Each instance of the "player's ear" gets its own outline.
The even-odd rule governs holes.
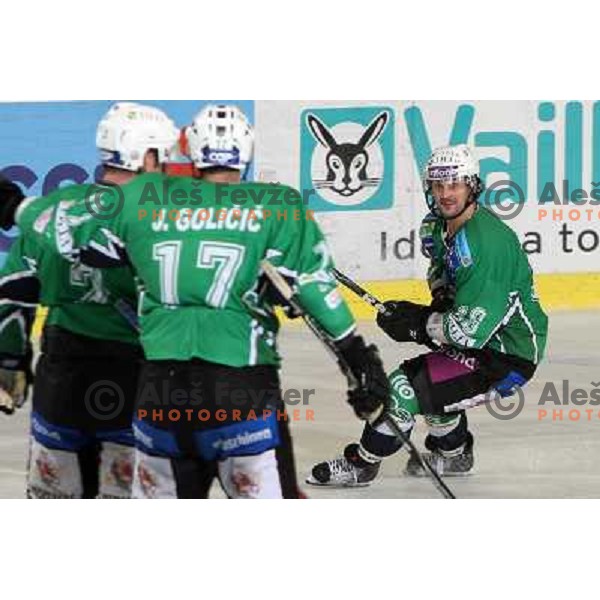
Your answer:
[[[158,155],[157,151],[153,149],[148,149],[144,156],[144,160],[143,164],[144,172],[157,172],[161,170],[160,164],[158,160]]]

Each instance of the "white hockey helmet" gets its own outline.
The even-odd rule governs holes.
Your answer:
[[[434,150],[426,165],[423,177],[423,182],[426,193],[431,189],[431,183],[435,181],[450,182],[463,181],[470,184],[480,180],[478,163],[475,159],[469,146],[465,144],[440,147]]]
[[[96,138],[96,145],[100,152],[101,161],[104,165],[130,171],[137,171],[142,168],[145,154],[150,149],[157,151],[159,164],[166,162],[169,156],[177,146],[179,135],[179,131],[172,120],[161,110],[155,107],[129,102],[118,102],[111,107],[98,124]]]
[[[423,175],[423,186],[428,206],[434,212],[435,204],[431,194],[433,182],[465,182],[470,186],[473,192],[472,201],[476,201],[483,190],[483,184],[479,176],[479,166],[469,146],[465,144],[440,147],[434,150],[425,167]]]
[[[185,132],[190,159],[199,170],[215,167],[230,168],[244,172],[252,160],[254,143],[254,137],[253,128],[243,112],[236,105],[207,105],[195,116],[191,125],[187,127]]]

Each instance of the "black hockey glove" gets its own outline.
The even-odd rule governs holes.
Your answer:
[[[286,316],[291,319],[296,319],[302,315],[296,311],[290,306],[286,300],[270,281],[266,276],[262,275],[258,287],[258,294],[260,303],[264,302],[272,306],[277,306],[281,307]],[[291,277],[284,277],[284,278],[290,286],[293,286],[294,282]]]
[[[0,356],[0,411],[10,415],[23,406],[27,398],[29,389],[33,382],[34,377],[31,370],[32,356],[32,350],[29,345],[27,352],[21,356],[13,356],[8,354]]]
[[[377,347],[373,345],[366,346],[362,336],[351,334],[336,344],[340,353],[358,384],[356,388],[348,390],[347,399],[359,419],[366,420],[381,407],[387,407],[389,403],[390,387]]]
[[[16,409],[21,408],[25,402],[27,396],[28,384],[28,377],[26,371],[11,370],[0,368],[0,411],[10,415],[14,413]]]
[[[24,198],[24,195],[19,186],[0,176],[0,228],[7,230],[14,226],[15,222],[14,217],[17,208]]]
[[[431,346],[433,342],[426,331],[426,326],[427,320],[433,311],[430,307],[406,301],[388,301],[383,304],[390,314],[386,315],[379,313],[377,317],[377,324],[388,336],[398,342],[411,342]]]

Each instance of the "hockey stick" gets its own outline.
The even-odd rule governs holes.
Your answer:
[[[421,454],[407,435],[403,432],[392,418],[388,418],[386,422],[394,432],[406,445],[413,456],[431,477],[436,486],[446,498],[455,499],[455,496],[443,481],[438,473],[428,462],[424,460]],[[389,311],[382,302],[347,276],[338,270],[334,268],[333,273],[336,279],[343,285],[349,289],[367,303],[375,308],[380,313],[389,316]],[[429,348],[435,351],[440,350],[437,345],[432,342],[427,344]]]
[[[119,298],[113,304],[114,307],[125,320],[138,334],[142,331],[140,329],[139,320],[137,314],[135,310],[125,299]]]
[[[385,316],[390,316],[390,312],[380,300],[371,294],[350,278],[338,270],[334,268],[333,271],[335,278],[342,284],[368,304],[375,308],[377,311]],[[440,349],[438,345],[431,341],[429,341],[424,344],[432,350],[436,351]]]
[[[334,342],[313,318],[308,315],[295,295],[288,283],[272,264],[264,259],[261,263],[263,271],[274,286],[289,304],[303,319],[314,334],[327,348],[336,360],[347,379],[350,389],[356,389],[357,382],[348,365],[339,352]],[[386,415],[385,421],[394,433],[409,450],[411,454],[415,457],[426,473],[430,475],[435,486],[446,499],[456,499],[455,495],[442,480],[437,472],[422,456],[414,444],[391,417]]]
[[[334,268],[333,273],[336,279],[343,285],[349,289],[367,303],[376,309],[377,311],[385,316],[390,316],[390,312],[386,308],[382,302],[340,271]]]

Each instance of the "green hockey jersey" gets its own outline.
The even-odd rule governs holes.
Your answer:
[[[89,185],[75,185],[55,191],[49,195],[25,200],[17,212],[17,223],[22,233],[12,246],[0,276],[0,296],[27,304],[39,303],[48,307],[46,325],[57,325],[73,333],[103,340],[111,340],[134,344],[139,343],[135,322],[136,290],[132,269],[126,267],[104,271],[76,262],[69,262],[54,250],[54,245],[48,243],[47,232],[56,207],[63,201],[71,202],[84,201]]]
[[[303,305],[321,324],[334,339],[340,339],[352,331],[354,322],[331,273],[333,263],[323,236],[311,213],[306,210],[298,192],[285,186],[255,183],[215,184],[192,178],[171,177],[161,174],[145,174],[122,188],[97,193],[92,202],[62,203],[54,221],[55,231],[48,234],[62,254],[80,257],[83,263],[108,266],[131,261],[141,286],[140,319],[144,352],[148,359],[188,360],[197,357],[213,362],[237,367],[261,364],[279,364],[276,337],[279,325],[271,303],[261,291],[261,261],[266,258],[293,284]],[[90,213],[90,204],[104,207],[101,218]],[[115,215],[106,218],[113,206]]]
[[[471,348],[489,347],[500,352],[517,356],[537,364],[543,358],[547,337],[548,319],[541,307],[534,288],[532,271],[516,234],[501,220],[486,208],[479,206],[474,215],[451,238],[447,235],[444,221],[430,214],[422,222],[420,233],[423,251],[431,260],[428,272],[428,282],[432,291],[442,286],[449,287],[454,295],[454,306],[443,314],[443,335],[449,343],[458,347]]]

